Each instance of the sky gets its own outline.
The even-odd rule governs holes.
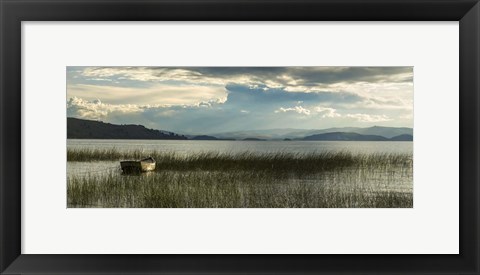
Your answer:
[[[334,127],[367,127],[374,126],[413,127],[413,67],[67,67],[67,116],[118,124],[139,124],[151,128],[186,134],[208,134],[232,131],[276,129],[290,128],[295,129],[322,129]]]

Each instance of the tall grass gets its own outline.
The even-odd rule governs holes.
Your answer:
[[[92,175],[81,177],[68,177],[67,199],[69,207],[100,207],[179,208],[340,208],[354,207],[363,208],[369,207],[394,208],[413,207],[413,196],[411,192],[401,192],[381,189],[381,187],[355,182],[345,183],[338,179],[344,177],[338,174],[328,178],[318,179],[279,178],[270,173],[259,173],[239,171],[233,173],[217,172],[200,172],[196,171],[182,172],[165,171],[137,176],[124,176],[113,173],[98,176]]]
[[[69,207],[93,207],[192,208],[289,208],[293,207],[320,208],[368,207],[401,208],[413,206],[412,182],[413,174],[412,154],[356,154],[345,152],[320,152],[301,154],[280,152],[276,153],[197,153],[186,155],[181,155],[171,152],[147,152],[136,150],[123,152],[113,149],[68,149],[67,154],[68,161],[109,161],[127,159],[140,159],[147,156],[153,156],[157,161],[157,167],[155,172],[138,175],[122,175],[119,171],[103,173],[72,174],[67,177],[67,201]]]
[[[139,159],[149,156],[153,157],[157,162],[156,171],[172,170],[185,171],[193,170],[216,171],[234,171],[238,170],[259,171],[267,170],[274,171],[294,171],[297,173],[315,173],[322,171],[342,168],[355,167],[364,169],[371,168],[379,169],[392,166],[397,166],[410,167],[412,164],[412,158],[411,154],[391,154],[387,153],[379,154],[355,154],[348,152],[325,152],[303,153],[288,153],[284,152],[268,153],[255,153],[251,152],[231,153],[203,152],[186,155],[180,155],[173,152],[160,152],[156,151],[146,152],[140,150],[126,151],[124,152],[113,149],[69,149],[67,152],[67,161],[98,161],[132,159]]]

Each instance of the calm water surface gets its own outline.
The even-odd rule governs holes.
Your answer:
[[[205,141],[183,140],[101,140],[69,139],[66,146],[71,149],[103,149],[114,148],[122,151],[141,150],[147,151],[173,152],[186,154],[200,152],[238,153],[246,151],[262,153],[287,152],[292,153],[306,153],[332,151],[334,152],[343,151],[355,153],[413,153],[413,142],[397,142],[389,141],[385,142],[371,141],[364,141],[360,142],[356,141]]]

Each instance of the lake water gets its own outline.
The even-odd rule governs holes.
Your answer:
[[[397,142],[389,141],[385,142],[371,141],[265,141],[205,141],[183,140],[99,140],[69,139],[66,146],[70,149],[101,149],[114,148],[118,150],[129,151],[138,149],[146,151],[175,152],[181,154],[186,154],[200,152],[236,153],[245,151],[263,153],[283,152],[292,153],[306,153],[332,151],[335,152],[341,151],[346,152],[371,154],[372,153],[406,153],[411,154],[413,151],[413,142]]]
[[[186,155],[201,152],[214,152],[230,154],[245,152],[259,153],[263,154],[279,152],[292,153],[347,152],[365,154],[408,154],[413,155],[413,142],[373,142],[327,141],[203,141],[181,140],[70,140],[66,141],[68,149],[115,149],[121,151],[144,150],[146,157],[150,151],[165,152],[174,152],[180,155]],[[376,192],[391,191],[407,194],[413,194],[413,171],[410,165],[405,166],[385,167],[378,169],[355,167],[298,177],[294,175],[279,179],[276,183],[277,191],[288,187],[315,185],[317,189],[323,186],[332,186],[341,190],[354,190],[352,191],[341,191],[345,194],[357,192],[368,194],[375,194]],[[69,179],[74,178],[113,176],[120,184],[131,176],[122,175],[118,161],[94,161],[90,162],[67,162],[67,175]],[[168,170],[165,175],[170,176],[175,180],[192,174],[191,172],[173,171]],[[90,202],[88,207],[112,207],[101,202]],[[146,173],[141,175],[142,179],[146,177],[154,177],[156,173]],[[209,171],[199,172],[204,173],[209,180]],[[113,198],[106,198],[108,202]]]

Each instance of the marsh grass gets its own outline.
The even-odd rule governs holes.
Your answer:
[[[111,173],[99,176],[95,175],[68,178],[68,207],[110,207],[173,208],[308,208],[379,207],[383,208],[396,207],[412,207],[413,203],[412,193],[383,190],[369,185],[364,187],[360,182],[346,183],[340,180],[343,176],[339,175],[322,178],[318,176],[310,179],[302,179],[287,177],[279,178],[275,175],[270,173],[258,173],[238,171],[232,173],[218,172],[203,172],[193,171],[185,172],[164,171],[136,176],[128,176]]]
[[[186,155],[171,153],[132,151],[123,153],[112,149],[104,150],[68,150],[68,161],[89,161],[131,159],[139,159],[146,156],[153,156],[157,161],[157,171],[138,175],[123,175],[118,171],[111,171],[104,173],[90,173],[78,175],[69,175],[67,179],[67,199],[68,207],[78,207],[181,208],[346,208],[350,207],[363,208],[371,207],[388,208],[400,208],[413,207],[412,181],[413,175],[412,157],[408,154],[372,154],[330,153],[293,154],[289,153],[257,154],[246,152],[237,154],[201,153]]]
[[[259,171],[286,172],[293,171],[298,174],[319,173],[317,172],[354,167],[364,169],[382,169],[394,166],[397,167],[411,167],[412,163],[412,154],[355,154],[348,152],[325,152],[303,153],[288,153],[284,152],[268,153],[255,153],[251,152],[233,153],[202,152],[188,155],[180,155],[174,152],[159,152],[157,151],[145,152],[141,150],[135,150],[122,152],[115,149],[67,149],[67,161],[110,161],[130,159],[141,159],[147,156],[153,157],[157,162],[156,171],[163,171],[169,170],[184,171],[197,170],[208,171]]]

